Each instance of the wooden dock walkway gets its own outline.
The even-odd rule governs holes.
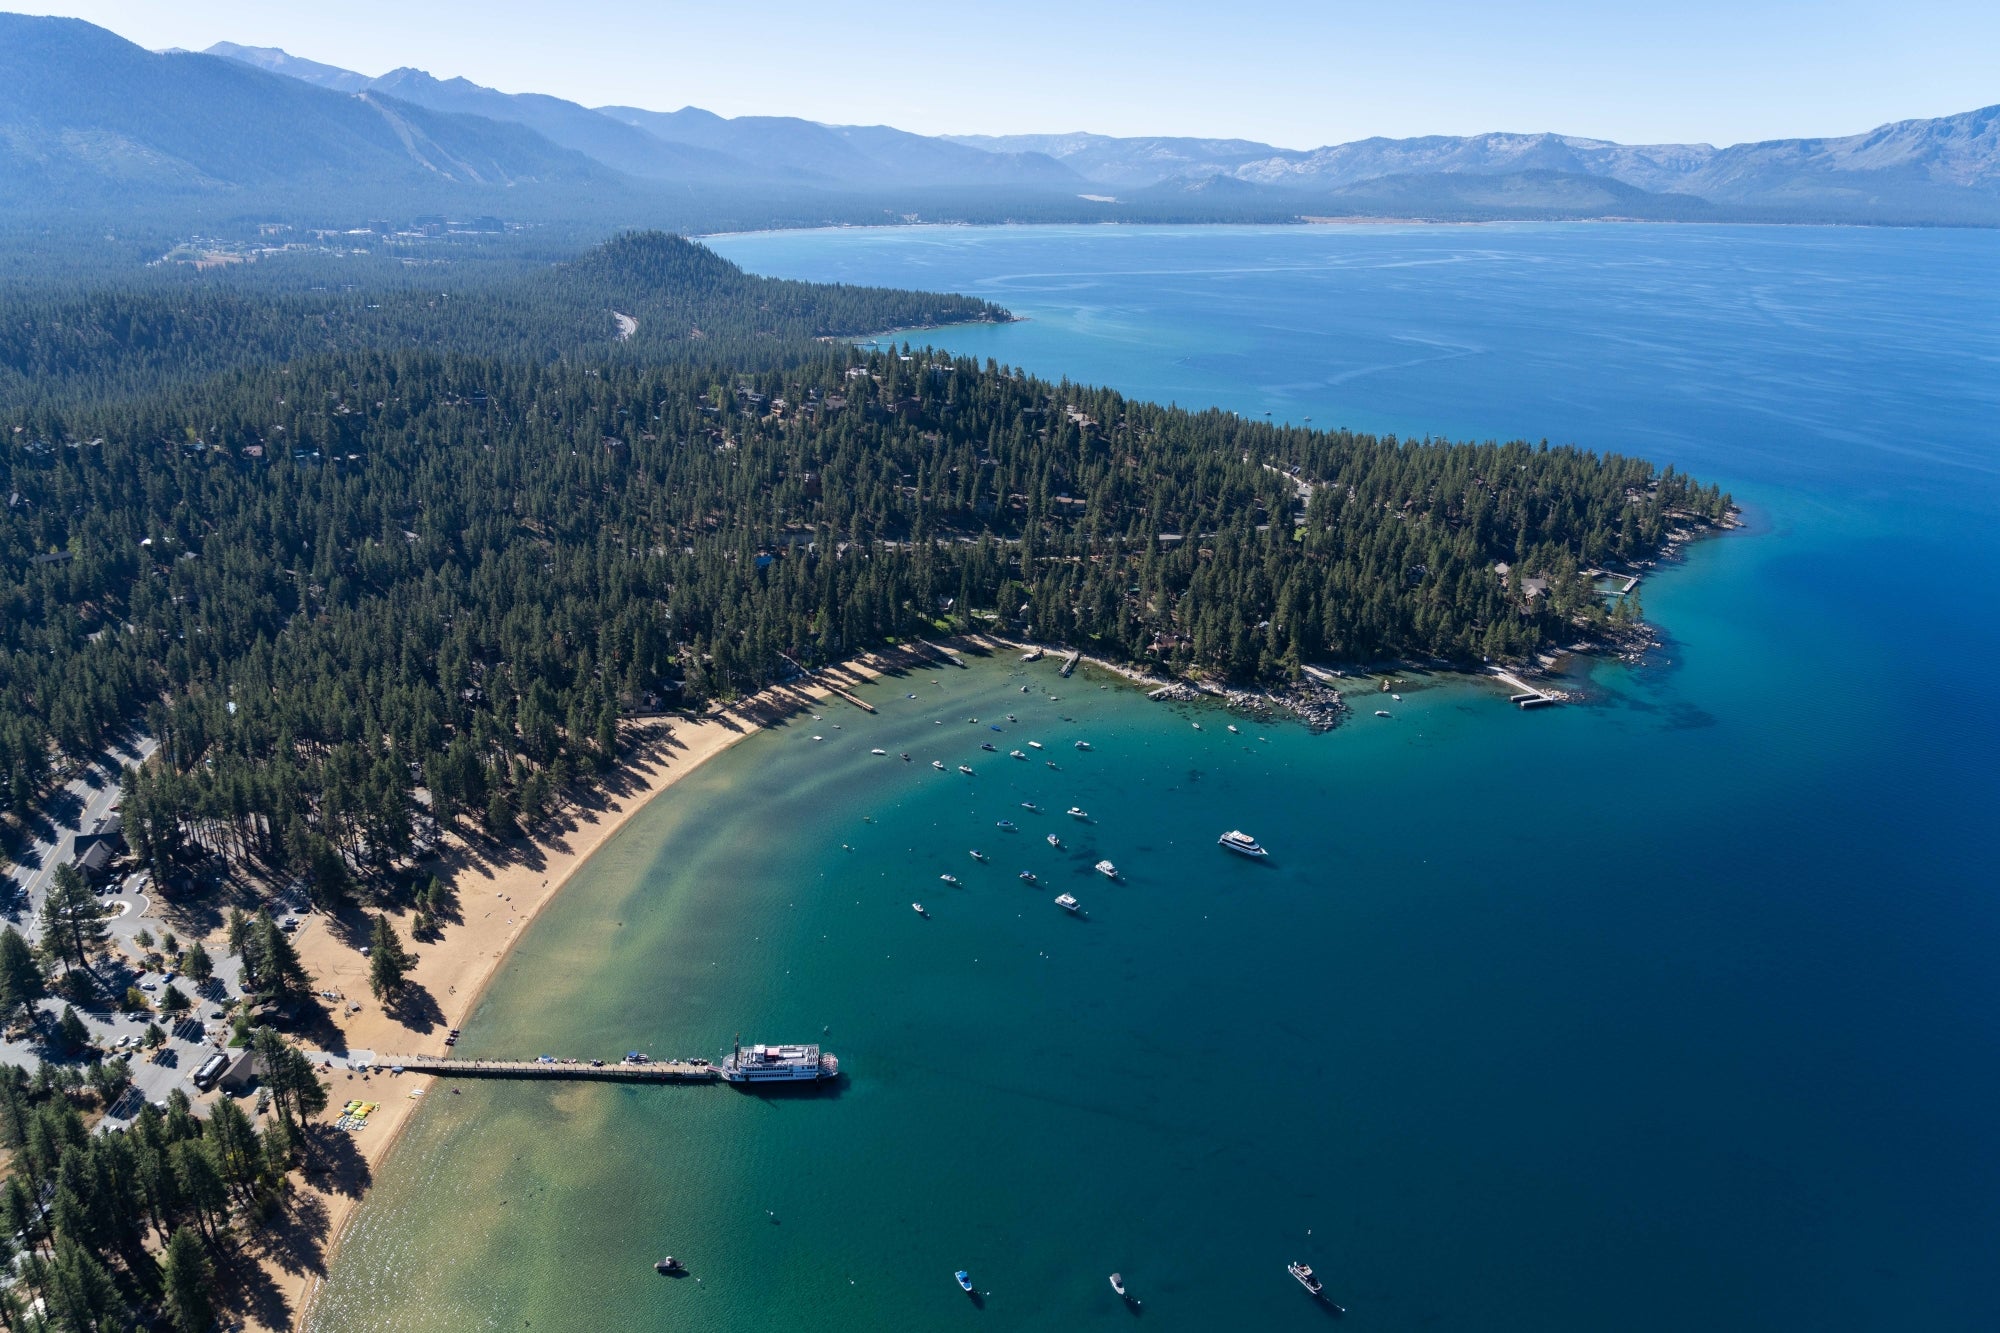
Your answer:
[[[848,691],[823,679],[814,683],[824,687],[837,696],[868,713],[873,714],[877,712],[875,707]]]
[[[575,1060],[486,1060],[431,1056],[394,1056],[378,1057],[378,1067],[450,1077],[619,1081],[623,1082],[694,1083],[721,1081],[719,1069],[710,1064],[679,1060],[649,1061],[643,1064],[608,1061],[599,1064]]]

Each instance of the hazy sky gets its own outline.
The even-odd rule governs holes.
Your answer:
[[[1290,4],[1259,0],[1044,0],[999,4],[664,0],[98,0],[52,9],[98,23],[146,46],[202,48],[218,40],[273,47],[373,75],[403,64],[516,92],[543,91],[592,105],[621,103],[668,111],[690,103],[724,114],[790,114],[829,122],[886,123],[926,133],[1095,131],[1249,137],[1295,148],[1378,135],[1551,130],[1625,140],[1715,142],[1857,132],[1890,120],[1940,115],[2000,102],[2000,0],[1709,0],[1640,4],[1625,0],[1328,0]]]

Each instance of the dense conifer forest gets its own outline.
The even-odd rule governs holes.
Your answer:
[[[1287,675],[1312,659],[1527,654],[1598,610],[1581,568],[1653,554],[1677,510],[1720,517],[1726,497],[1636,460],[1545,447],[1417,443],[1271,427],[1219,412],[1193,414],[922,353],[873,356],[792,341],[762,364],[630,355],[477,357],[403,351],[352,352],[242,370],[135,398],[29,408],[0,437],[0,487],[10,498],[0,533],[0,768],[11,807],[31,799],[56,753],[88,754],[143,709],[168,759],[142,779],[131,826],[170,855],[193,819],[226,849],[308,865],[322,846],[385,858],[409,848],[415,786],[428,788],[438,810],[508,828],[615,751],[617,716],[653,698],[691,704],[764,685],[798,661],[825,661],[895,636],[974,623],[973,616],[1179,670],[1243,677]],[[656,240],[638,243],[677,259],[704,251]],[[686,284],[686,266],[662,265],[662,282]],[[508,328],[501,345],[541,346]],[[1523,575],[1548,579],[1531,599]],[[822,323],[808,306],[792,327]]]
[[[78,291],[27,285],[21,294],[0,297],[0,405],[124,398],[166,384],[195,380],[244,366],[333,352],[431,349],[533,363],[559,358],[650,361],[698,354],[708,360],[760,363],[814,339],[1008,317],[984,301],[950,295],[752,277],[705,248],[657,234],[627,235],[559,264],[534,264],[524,255],[476,261],[470,279],[452,271],[427,280],[380,281],[381,263],[321,260],[294,265],[319,280],[304,288],[282,276],[287,264],[206,281],[181,275],[135,277]],[[377,276],[366,285],[343,282],[343,268]]]

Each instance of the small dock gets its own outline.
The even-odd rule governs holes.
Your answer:
[[[1517,692],[1510,696],[1510,701],[1523,710],[1550,706],[1563,702],[1561,695],[1537,689],[1511,673],[1496,667],[1492,669],[1492,674],[1501,681],[1514,687]]]
[[[1067,654],[1060,673],[1063,678],[1070,677],[1078,664],[1081,656],[1080,650],[1072,650]]]
[[[777,655],[797,671],[805,685],[823,687],[831,693],[865,712],[872,714],[877,712],[876,708],[833,681],[830,677],[817,670],[809,669],[789,655],[781,652]]]
[[[449,1077],[576,1080],[658,1083],[703,1083],[720,1081],[720,1072],[714,1065],[683,1060],[668,1060],[633,1063],[607,1061],[594,1064],[587,1060],[485,1060],[430,1056],[379,1056],[377,1067]]]
[[[934,657],[941,664],[965,669],[967,665],[965,661],[942,648],[919,638],[911,642]]]

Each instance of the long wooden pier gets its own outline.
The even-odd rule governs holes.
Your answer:
[[[430,1056],[395,1056],[378,1056],[378,1067],[450,1077],[521,1079],[596,1080],[630,1082],[719,1082],[721,1072],[711,1064],[680,1060],[668,1060],[633,1063],[606,1061],[598,1064],[585,1060],[485,1060]]]

